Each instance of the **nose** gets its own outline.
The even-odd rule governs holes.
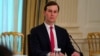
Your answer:
[[[54,14],[54,12],[51,12],[51,16],[55,15]]]

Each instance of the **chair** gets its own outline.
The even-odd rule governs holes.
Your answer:
[[[88,33],[87,40],[88,40],[89,52],[89,56],[99,55],[100,53],[100,32],[91,32],[93,33]]]
[[[3,33],[2,33],[0,38],[1,40],[0,41],[1,43],[0,44],[5,46],[8,47],[12,52],[13,50],[14,55],[22,55],[24,50],[24,35],[22,33],[14,32],[5,32]]]

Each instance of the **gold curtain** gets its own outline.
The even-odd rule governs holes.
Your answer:
[[[24,0],[23,13],[23,32],[26,38],[25,39],[26,44],[24,45],[26,45],[25,49],[25,51],[26,49],[25,54],[28,54],[27,49],[28,51],[27,40],[27,36],[30,32],[31,28],[32,28],[42,23],[43,23],[44,20],[43,11],[45,4],[49,1],[47,0]]]

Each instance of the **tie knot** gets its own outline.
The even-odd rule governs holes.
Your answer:
[[[53,29],[52,25],[51,27],[50,25],[50,29]]]

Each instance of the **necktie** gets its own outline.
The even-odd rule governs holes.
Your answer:
[[[52,30],[53,28],[54,27],[50,26],[50,40],[51,48],[51,52],[54,52],[54,46],[55,48],[54,39],[54,35]]]

